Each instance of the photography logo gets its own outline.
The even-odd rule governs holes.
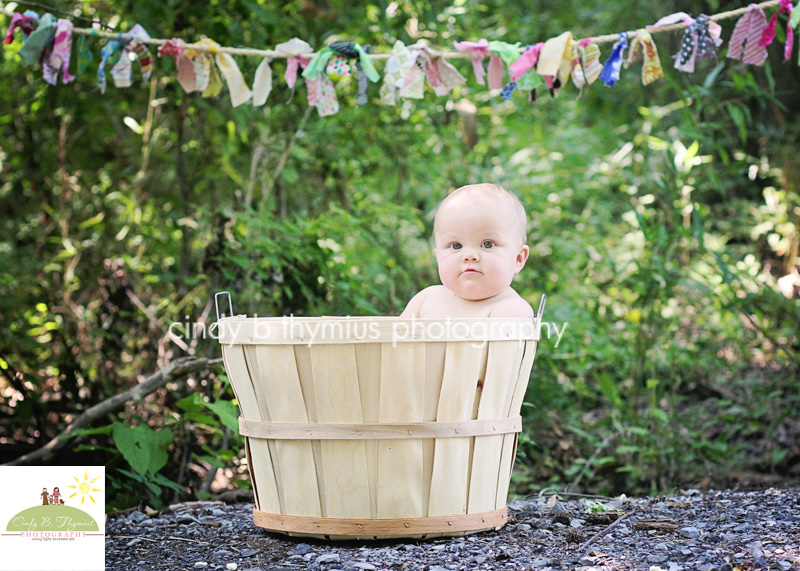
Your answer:
[[[53,466],[31,467],[0,467],[0,523],[3,527],[0,537],[0,570],[28,571],[45,570],[49,571],[72,570],[91,571],[104,569],[104,527],[105,495],[104,467],[61,467]]]

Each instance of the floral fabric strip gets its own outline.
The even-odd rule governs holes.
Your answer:
[[[398,94],[398,90],[402,88],[407,77],[415,62],[417,52],[411,50],[404,45],[403,42],[398,40],[394,45],[390,56],[384,68],[384,80],[380,92],[381,103],[385,105],[395,105]]]
[[[625,64],[626,67],[630,66],[637,57],[641,48],[643,54],[642,81],[643,85],[648,85],[664,75],[656,47],[651,35],[646,30],[638,30],[632,43],[628,58]]]

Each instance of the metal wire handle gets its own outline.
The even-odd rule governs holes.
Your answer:
[[[215,293],[215,304],[217,319],[218,321],[225,317],[231,317],[234,315],[231,296],[229,291],[225,291]],[[221,315],[220,310],[220,298],[223,296],[227,296],[228,306],[228,313],[223,312]]]

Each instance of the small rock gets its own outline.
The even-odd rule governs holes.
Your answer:
[[[147,517],[145,514],[138,510],[131,513],[127,518],[129,522],[135,523],[139,523],[145,520]]]
[[[722,539],[719,535],[715,534],[709,534],[705,536],[705,540],[708,542],[713,543],[717,543],[721,541]]]
[[[531,567],[534,568],[540,568],[547,567],[549,562],[547,559],[541,558],[536,558],[538,559],[534,559],[531,563]]]
[[[551,520],[553,523],[557,523],[565,525],[569,525],[571,521],[571,518],[568,513],[564,511],[565,512],[559,512],[552,515]]]
[[[196,522],[197,521],[195,518],[188,514],[179,514],[176,519],[177,523],[182,524],[192,524]]]
[[[226,566],[226,568],[230,571],[236,571],[237,567],[238,567],[236,563],[228,563]]]
[[[428,571],[450,571],[444,567],[440,566],[436,566],[434,567],[430,567]]]
[[[667,544],[662,542],[657,544],[653,547],[657,550],[662,551],[667,551],[669,548]]]
[[[753,526],[751,524],[747,523],[743,523],[733,528],[733,531],[739,533],[748,533],[752,531],[753,530]]]
[[[681,536],[686,538],[695,539],[700,537],[700,530],[695,527],[684,527],[679,532]]]
[[[245,549],[240,552],[240,556],[245,557],[251,557],[259,553],[259,551],[255,549]]]
[[[516,525],[516,530],[524,532],[528,532],[532,530],[532,526],[528,524],[522,523]]]
[[[568,544],[577,543],[582,543],[585,539],[584,534],[576,529],[571,528],[566,531],[565,538]]]
[[[654,563],[656,564],[665,562],[669,558],[665,555],[661,554],[652,554],[647,556],[647,561],[650,563]]]
[[[126,546],[130,547],[135,545],[141,542],[143,540],[140,538],[135,538],[126,544]]]
[[[292,554],[301,556],[309,553],[313,550],[310,545],[304,543],[300,543],[293,548]]]
[[[352,564],[352,566],[358,569],[365,571],[375,571],[376,567],[368,563],[364,562],[357,562]]]
[[[777,562],[781,569],[786,570],[787,570],[791,569],[792,563],[789,561],[783,560]]]
[[[334,563],[340,563],[340,558],[339,554],[335,553],[329,553],[325,554],[319,556],[315,561],[318,565]]]
[[[475,558],[475,562],[479,565],[482,565],[487,559],[487,557],[483,556],[479,556]]]
[[[199,561],[194,564],[194,567],[199,568],[203,568],[208,566],[208,563],[206,562]]]

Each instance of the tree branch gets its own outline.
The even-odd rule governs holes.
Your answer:
[[[122,407],[129,402],[139,402],[146,396],[170,382],[194,372],[203,370],[220,363],[223,359],[214,359],[187,357],[173,361],[133,388],[113,396],[89,408],[81,414],[64,430],[42,447],[5,464],[10,466],[26,464],[38,461],[43,462],[49,460],[55,452],[66,445],[75,431],[88,425],[95,420],[104,416]]]

